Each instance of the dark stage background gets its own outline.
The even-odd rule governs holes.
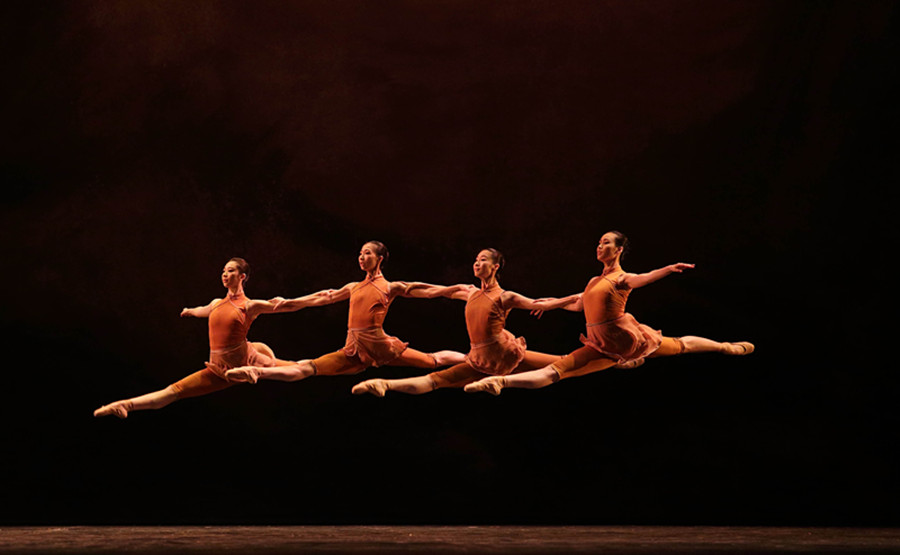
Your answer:
[[[5,347],[1,523],[5,524],[87,523],[778,524],[900,525],[895,367],[882,361],[894,342],[886,293],[895,216],[889,193],[896,181],[896,3],[888,2],[566,1],[547,2],[20,2],[3,4],[2,260],[7,290],[0,316]],[[392,249],[387,278],[442,283],[472,282],[471,262],[478,249],[492,245],[508,255],[501,285],[532,297],[577,293],[598,269],[593,247],[607,229],[622,229],[634,242],[624,267],[637,273],[682,260],[698,266],[632,294],[629,312],[665,333],[753,341],[758,351],[749,357],[697,355],[651,361],[635,371],[611,370],[536,391],[509,391],[497,398],[446,390],[423,396],[355,397],[349,388],[364,377],[414,375],[413,369],[377,368],[358,376],[244,386],[121,420],[91,416],[104,403],[158,389],[201,367],[207,356],[206,321],[179,318],[180,310],[221,296],[220,269],[230,256],[246,257],[254,269],[246,291],[251,297],[294,296],[360,279],[356,255],[363,241],[380,238]],[[287,359],[311,358],[343,346],[347,304],[259,318],[250,334]],[[468,349],[461,301],[399,299],[392,307],[385,329],[422,350]],[[539,319],[513,312],[507,326],[536,350],[563,354],[579,346],[582,315],[558,310]]]

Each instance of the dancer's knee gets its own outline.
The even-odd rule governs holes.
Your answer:
[[[689,337],[663,337],[658,349],[648,356],[652,358],[664,356],[671,356],[683,354],[688,351],[688,344],[691,338]]]
[[[553,364],[546,368],[548,376],[551,381],[551,383],[555,383],[559,382],[562,378],[560,370]]]

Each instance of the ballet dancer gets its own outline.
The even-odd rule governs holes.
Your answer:
[[[260,379],[292,382],[316,375],[337,375],[356,374],[372,366],[377,367],[386,365],[425,368],[435,368],[461,362],[466,357],[462,353],[448,350],[426,353],[408,347],[407,343],[385,333],[382,326],[389,307],[396,297],[433,298],[452,295],[457,289],[416,282],[388,282],[380,270],[389,257],[388,249],[380,241],[369,241],[362,246],[358,260],[360,269],[367,273],[363,281],[349,283],[337,290],[324,290],[312,295],[325,297],[324,305],[349,300],[348,331],[344,348],[312,360],[303,360],[289,365],[269,366],[249,364],[226,371],[227,380],[254,384]],[[278,311],[292,311],[303,307],[305,296],[297,299],[277,299]]]
[[[730,355],[745,355],[753,352],[754,344],[747,342],[719,342],[697,336],[687,336],[676,338],[662,336],[660,332],[640,323],[630,314],[625,312],[626,301],[632,290],[649,284],[669,275],[693,268],[693,264],[677,263],[642,274],[625,273],[621,268],[620,259],[627,245],[627,239],[621,232],[611,231],[603,235],[596,250],[596,259],[604,265],[603,272],[590,280],[584,292],[566,309],[584,311],[587,324],[587,336],[580,336],[584,346],[544,368],[508,376],[490,376],[465,386],[465,392],[485,391],[498,396],[502,389],[510,387],[534,389],[548,386],[561,380],[593,373],[613,366],[636,367],[643,363],[645,358],[702,352],[718,352]]]
[[[481,282],[480,288],[470,284],[452,286],[453,291],[446,295],[450,298],[466,301],[465,316],[471,347],[465,361],[448,368],[422,376],[399,379],[372,379],[361,382],[351,389],[354,394],[368,393],[383,397],[388,390],[412,394],[423,394],[442,388],[459,388],[489,375],[504,375],[543,367],[561,358],[561,355],[546,354],[527,350],[525,338],[517,338],[505,328],[505,321],[511,309],[516,308],[542,312],[572,304],[577,300],[578,294],[562,299],[547,298],[534,300],[514,292],[501,289],[496,276],[505,263],[501,253],[494,248],[479,251],[473,265],[473,273]]]
[[[260,366],[290,365],[295,362],[276,359],[271,349],[263,343],[251,343],[246,339],[249,328],[257,316],[263,314],[288,311],[276,306],[277,300],[252,300],[245,297],[244,286],[249,277],[249,265],[243,258],[232,258],[225,264],[221,279],[228,292],[225,298],[215,299],[205,306],[182,309],[181,317],[208,318],[210,357],[204,369],[194,373],[163,389],[143,395],[105,405],[94,411],[94,417],[113,415],[125,419],[131,411],[163,408],[177,400],[204,395],[227,388],[233,383],[224,376],[228,369],[249,364]],[[292,311],[325,303],[329,300],[325,294],[314,294],[294,300]]]

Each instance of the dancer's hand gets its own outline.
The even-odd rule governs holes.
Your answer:
[[[674,273],[682,273],[686,269],[691,269],[695,267],[695,264],[689,263],[677,263],[669,266],[670,271]]]
[[[181,317],[187,317],[191,316],[191,309],[186,307],[181,311],[180,316]]]
[[[545,312],[543,308],[536,308],[531,310],[530,314],[540,319],[544,312]],[[534,300],[535,303],[539,303],[551,301],[557,299],[551,298],[542,298]]]

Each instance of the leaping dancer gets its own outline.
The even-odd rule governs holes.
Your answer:
[[[177,400],[209,394],[229,387],[233,383],[225,377],[227,369],[250,364],[262,367],[272,367],[295,364],[294,362],[277,359],[271,349],[264,343],[248,343],[247,334],[252,323],[258,315],[277,312],[287,312],[271,301],[247,299],[244,292],[244,286],[249,276],[249,265],[243,258],[232,258],[225,264],[222,275],[222,284],[228,291],[226,298],[215,299],[207,305],[193,308],[184,308],[181,313],[182,317],[208,318],[210,357],[205,369],[196,372],[161,390],[106,405],[94,411],[94,417],[113,415],[125,419],[131,411],[163,408]],[[324,303],[328,300],[326,295],[314,294],[294,300],[293,310]]]

